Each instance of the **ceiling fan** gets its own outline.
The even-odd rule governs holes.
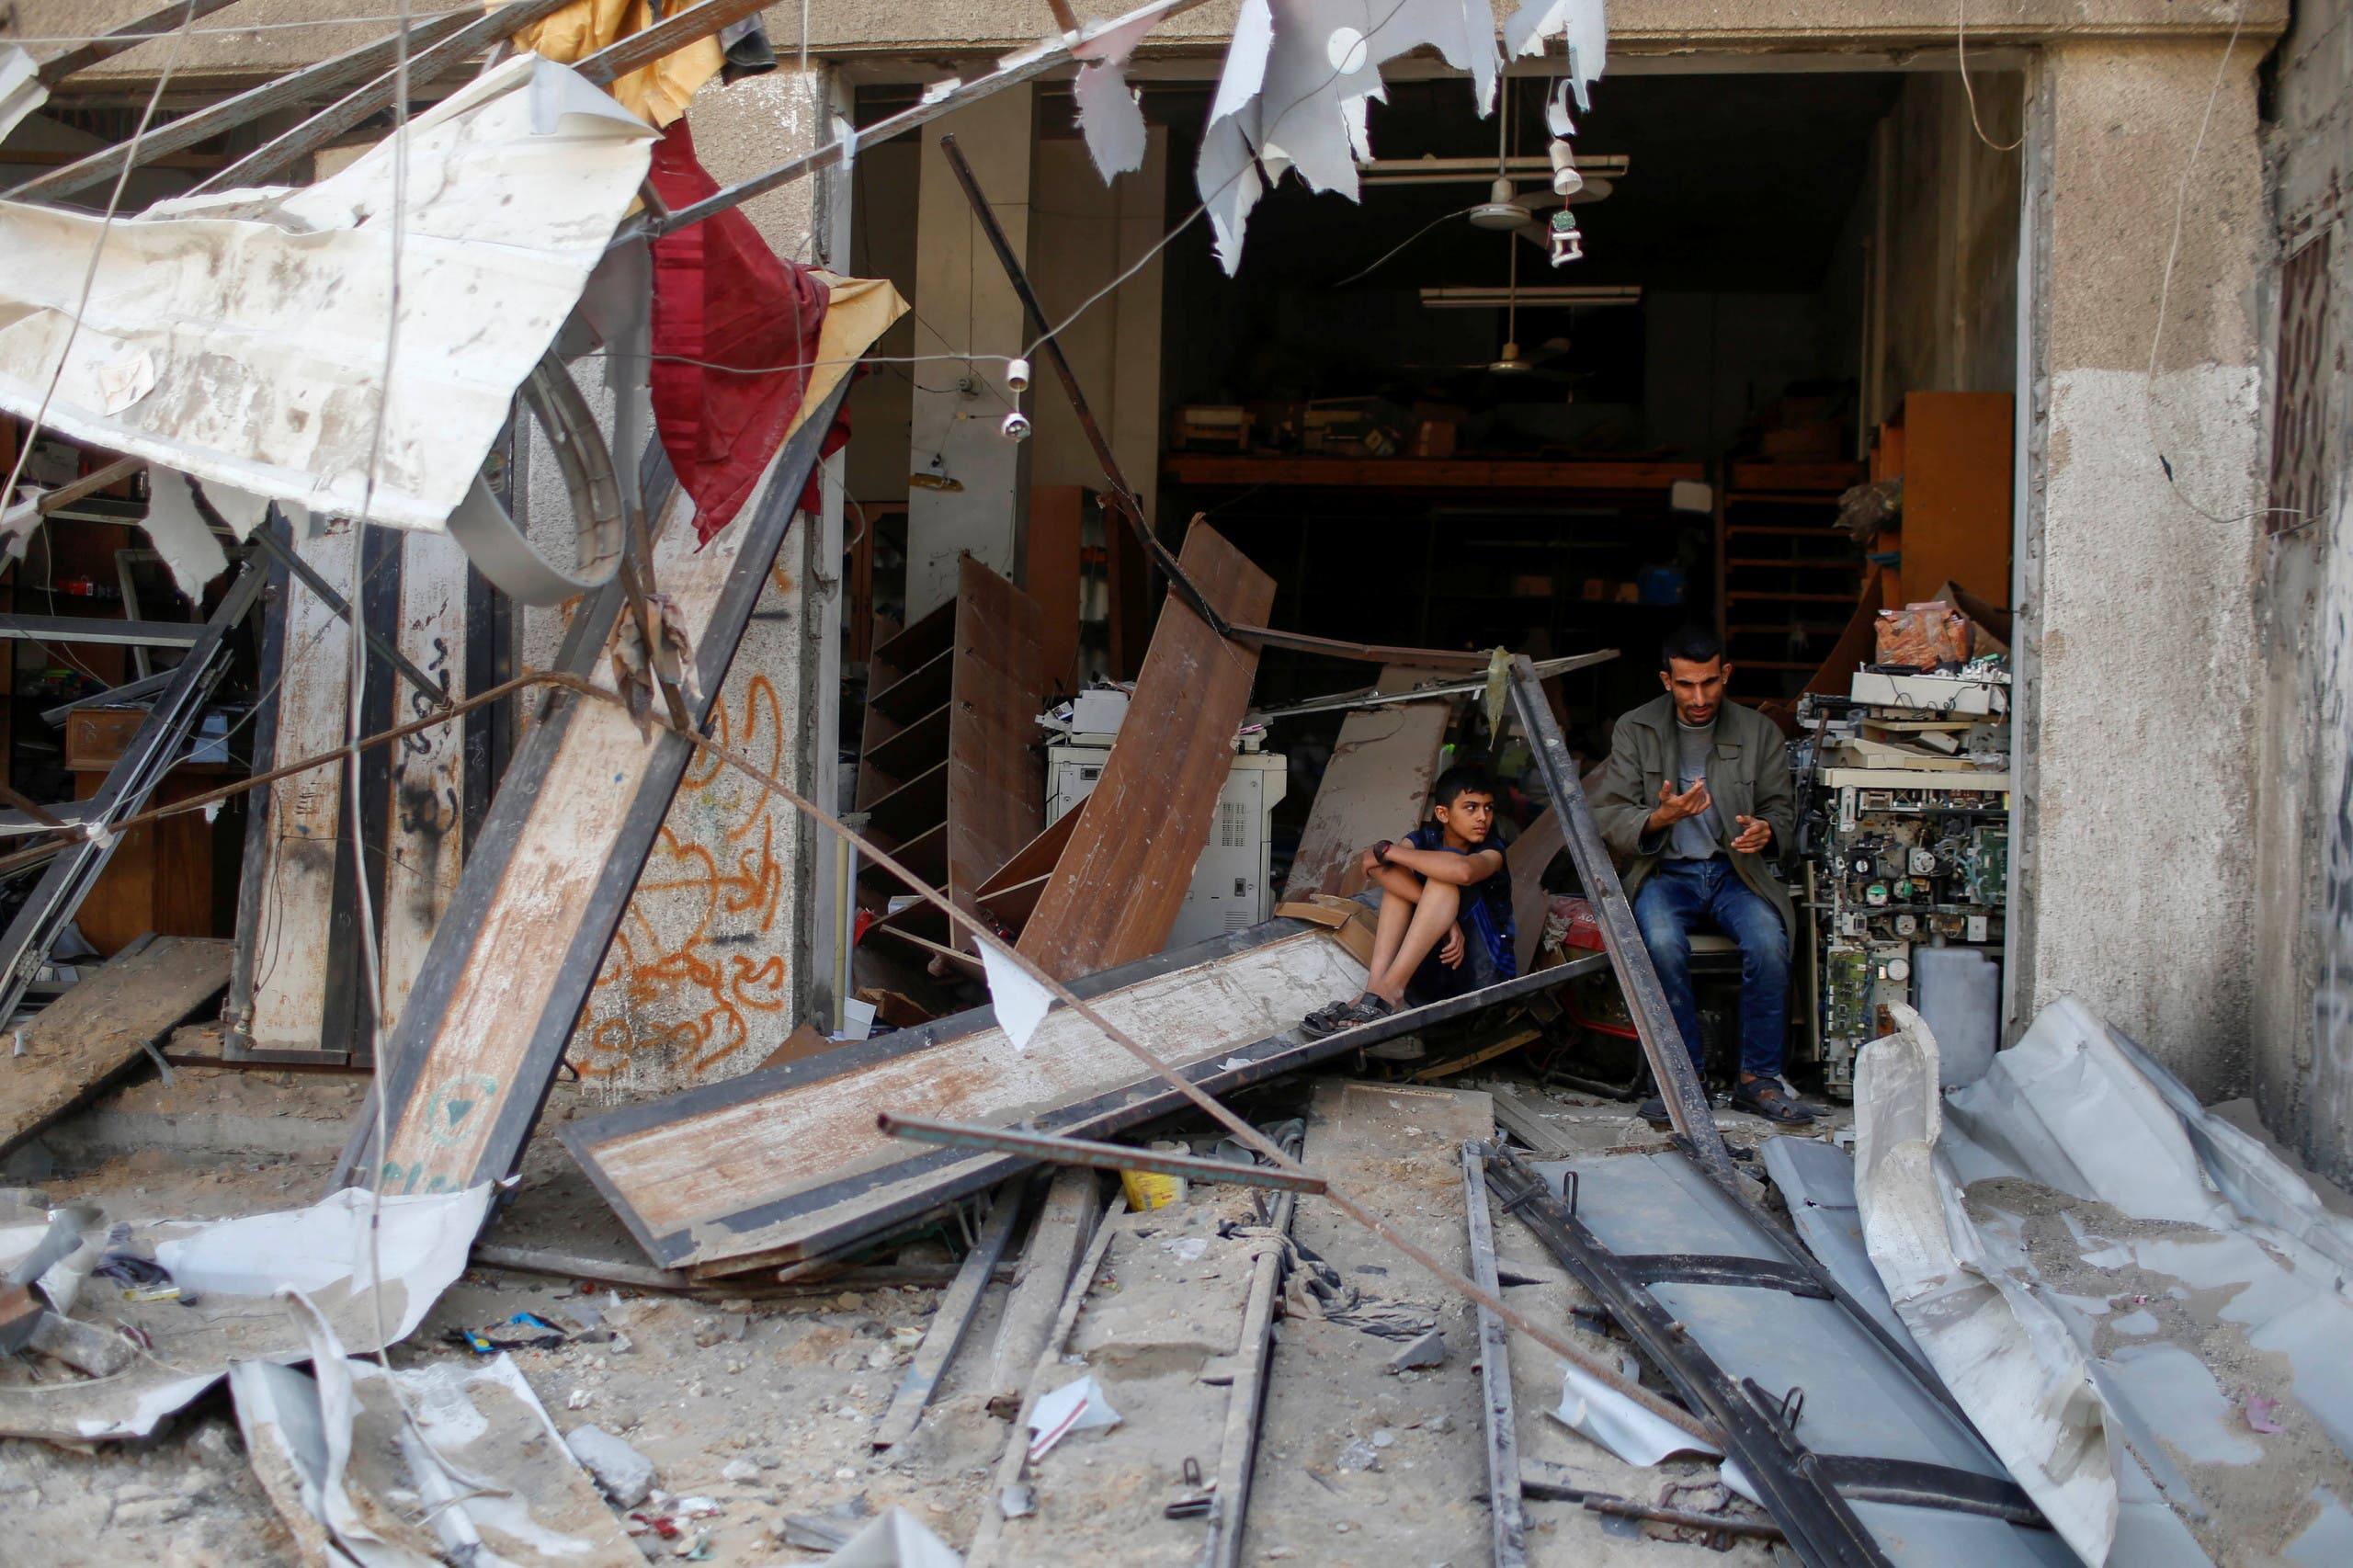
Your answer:
[[[1572,383],[1583,378],[1583,373],[1550,369],[1551,362],[1567,353],[1571,346],[1568,337],[1556,335],[1538,346],[1538,354],[1531,358],[1518,341],[1517,324],[1518,250],[1515,244],[1508,247],[1508,272],[1505,303],[1506,312],[1506,340],[1497,357],[1488,360],[1449,365],[1413,365],[1410,369],[1454,372],[1481,371],[1490,375]]]

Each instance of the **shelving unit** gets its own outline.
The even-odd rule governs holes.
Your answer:
[[[873,640],[856,797],[870,838],[938,891],[969,910],[976,888],[1038,832],[1043,818],[1043,775],[1029,744],[1047,693],[1039,604],[969,556],[961,562],[958,596],[897,632],[878,618]],[[881,925],[945,945],[950,939],[944,915],[919,903],[881,917]],[[907,890],[881,866],[867,866],[858,873],[858,901],[877,910]]]
[[[1862,479],[1860,465],[1846,463],[1779,463],[1735,458],[1730,461],[1717,497],[1717,625],[1722,628],[1733,674],[1733,692],[1750,700],[1787,696],[1802,683],[1796,677],[1815,670],[1845,628],[1859,594],[1868,563],[1847,537],[1834,527],[1840,493]]]

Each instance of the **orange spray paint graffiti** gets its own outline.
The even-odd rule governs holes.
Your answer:
[[[584,1078],[647,1088],[731,1074],[759,1061],[790,1028],[784,869],[775,852],[793,828],[791,814],[738,772],[699,752],[690,766],[585,1006],[569,1057]],[[773,772],[784,770],[788,749],[781,708],[772,682],[756,675],[713,703],[712,737]]]

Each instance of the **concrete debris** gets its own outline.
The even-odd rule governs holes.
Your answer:
[[[615,1506],[627,1510],[644,1503],[657,1476],[653,1463],[626,1442],[597,1426],[589,1424],[574,1429],[564,1439],[570,1450]]]
[[[1438,1366],[1445,1360],[1447,1349],[1442,1330],[1434,1329],[1404,1346],[1390,1358],[1388,1365],[1392,1370],[1421,1369]]]
[[[569,69],[525,54],[507,61],[414,119],[405,133],[400,324],[388,397],[380,397],[392,309],[395,147],[388,141],[313,187],[231,191],[164,202],[108,230],[86,312],[74,321],[101,217],[63,208],[0,203],[0,409],[28,416],[46,406],[45,425],[59,434],[309,511],[367,516],[394,527],[438,529],[468,491],[521,382],[554,338],[647,172],[652,131]],[[53,399],[46,393],[73,340]]]

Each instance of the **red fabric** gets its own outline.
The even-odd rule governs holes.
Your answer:
[[[653,242],[651,395],[659,437],[681,484],[695,500],[697,537],[705,544],[735,516],[776,453],[802,403],[829,300],[829,290],[809,268],[775,256],[743,212],[731,209]],[[654,151],[649,178],[658,197],[675,210],[719,189],[697,160],[688,122],[683,117],[672,123]],[[826,435],[828,452],[847,439],[845,428]]]

